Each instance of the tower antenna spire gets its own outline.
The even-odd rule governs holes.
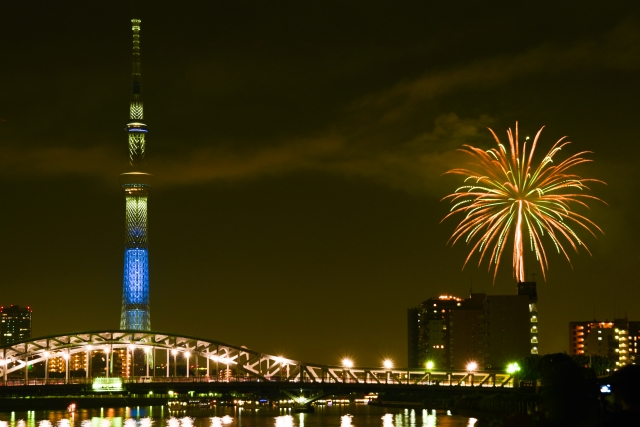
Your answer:
[[[120,329],[125,330],[150,330],[149,285],[148,252],[147,227],[147,203],[151,182],[152,175],[139,170],[144,166],[147,127],[144,122],[143,107],[141,96],[140,75],[140,19],[132,19],[133,39],[133,70],[132,75],[133,87],[129,119],[126,128],[128,134],[129,164],[132,170],[121,175],[121,182],[125,194],[126,214],[124,271],[123,284],[123,294]]]
[[[141,95],[141,72],[140,49],[140,26],[141,20],[137,19],[132,19],[133,41],[132,78],[132,96],[130,106],[129,122],[126,127],[129,133],[129,162],[130,166],[134,167],[143,165],[145,156],[145,135],[148,131],[146,125],[142,122],[144,118],[143,103]]]

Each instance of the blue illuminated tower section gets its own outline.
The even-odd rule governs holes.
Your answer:
[[[130,105],[130,119],[126,126],[128,137],[128,152],[131,171],[121,175],[121,182],[125,193],[126,213],[125,247],[124,262],[123,295],[120,329],[135,330],[150,330],[149,285],[147,218],[147,203],[151,182],[151,176],[144,171],[144,164],[147,127],[143,121],[143,104],[141,96],[140,75],[140,20],[134,19],[132,23],[133,35],[133,84],[132,97]]]

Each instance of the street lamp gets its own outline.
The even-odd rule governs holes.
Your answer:
[[[386,370],[387,370],[385,373],[385,383],[389,383],[390,376],[390,372],[393,368],[393,361],[389,359],[385,359],[383,362],[383,365]]]
[[[470,380],[471,386],[474,386],[474,373],[478,368],[478,364],[474,361],[470,361],[466,366],[466,368],[469,374],[469,378]]]
[[[104,352],[106,356],[106,369],[105,367],[106,372],[106,376],[107,378],[109,377],[110,365],[110,360],[109,356],[110,352],[110,348],[109,347],[105,347],[104,350]]]
[[[430,371],[434,369],[434,365],[435,366],[433,361],[427,361],[425,367],[426,365],[426,369]]]
[[[69,381],[69,360],[70,356],[68,352],[66,352],[62,354],[62,356],[65,361],[65,383],[68,383]]]
[[[186,363],[186,377],[189,378],[189,359],[191,354],[188,350],[186,353],[185,351]]]
[[[131,352],[131,359],[129,372],[129,376],[131,379],[134,375],[134,370],[135,366],[134,362],[135,350],[135,346],[132,344],[131,343],[128,347]]]
[[[507,367],[507,373],[514,377],[513,384],[514,388],[518,386],[516,379],[517,374],[520,370],[518,363],[512,362],[514,363],[510,363]]]
[[[172,349],[171,352],[174,358],[174,377],[178,376],[177,375],[176,373],[177,365],[177,358],[178,350],[176,349]]]
[[[520,372],[520,368],[518,364],[518,363],[513,362],[515,363],[510,363],[507,367],[507,373],[512,374],[510,375],[516,374],[519,370]]]
[[[348,382],[347,370],[350,370],[353,366],[353,362],[351,359],[347,358],[343,358],[342,360],[343,372],[343,382]]]
[[[91,344],[89,344],[85,347],[86,349],[86,373],[85,377],[88,379],[90,375],[91,369],[91,354],[92,348],[93,348]]]
[[[44,351],[45,361],[45,384],[49,383],[48,382],[48,364],[50,352],[47,350],[48,351]]]
[[[146,377],[149,377],[149,355],[151,348],[149,347],[145,347],[145,352],[146,370]]]

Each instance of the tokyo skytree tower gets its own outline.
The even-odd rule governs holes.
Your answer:
[[[148,251],[147,228],[147,201],[151,183],[151,175],[144,172],[144,164],[147,127],[143,122],[143,104],[141,96],[140,75],[140,20],[134,19],[132,23],[133,35],[133,84],[132,97],[130,105],[130,119],[126,126],[128,137],[128,145],[129,163],[131,171],[120,175],[125,195],[126,209],[125,247],[124,260],[123,294],[120,329],[127,330],[150,330]]]

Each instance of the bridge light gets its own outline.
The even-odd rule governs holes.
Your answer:
[[[469,362],[466,366],[466,370],[471,373],[477,370],[478,369],[478,365],[476,362],[472,361],[473,362]]]
[[[388,359],[386,359],[385,361],[384,359],[383,365],[385,369],[391,369],[393,368],[393,364],[392,360]]]
[[[110,348],[109,347],[105,347],[104,349],[104,353],[107,354],[111,353],[110,352]]]
[[[353,366],[353,362],[351,359],[347,358],[343,358],[342,361],[342,366],[347,369],[351,369]]]
[[[44,351],[44,355],[47,359],[49,357],[50,353],[49,351]]]
[[[86,346],[86,350],[89,351],[91,351],[93,348],[94,347],[90,344]]]
[[[70,356],[70,354],[68,353],[63,353],[62,356],[65,360],[69,360]]]
[[[191,354],[188,350],[186,353],[185,351],[185,357],[188,358],[189,358]]]
[[[136,350],[135,349],[135,345],[131,344],[127,347],[132,351]]]
[[[507,367],[507,373],[512,374],[514,374],[521,370],[520,369],[518,363],[513,362],[515,363],[510,363]]]
[[[427,361],[426,364],[426,368],[427,370],[431,370],[434,369],[434,362],[432,361]]]
[[[145,350],[144,348],[145,353],[149,354],[151,350],[151,347],[145,347]]]
[[[178,350],[176,349],[174,349],[171,351],[172,355],[176,356],[178,354]]]

